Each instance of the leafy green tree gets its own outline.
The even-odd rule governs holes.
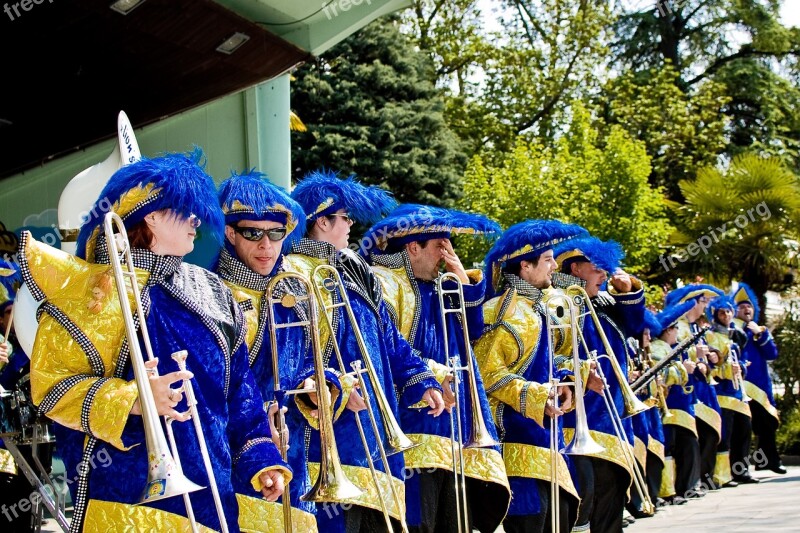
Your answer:
[[[621,127],[609,126],[605,138],[599,138],[597,125],[583,105],[573,104],[573,118],[568,131],[551,145],[520,141],[510,153],[496,154],[490,159],[500,161],[496,164],[488,163],[486,158],[477,155],[470,161],[465,175],[464,196],[459,205],[465,209],[485,213],[497,220],[504,228],[529,218],[554,218],[580,224],[600,238],[618,240],[627,252],[626,267],[634,273],[642,273],[658,255],[658,245],[669,235],[671,228],[667,222],[661,190],[649,186],[650,163],[643,144],[631,138]],[[487,246],[475,246],[470,251],[470,259],[479,261]]]
[[[724,85],[711,81],[700,84],[684,91],[680,87],[678,72],[668,63],[661,68],[637,73],[627,72],[609,81],[598,99],[608,123],[621,125],[631,136],[644,142],[652,162],[651,183],[665,188],[669,197],[675,199],[681,197],[677,183],[680,179],[692,179],[699,168],[714,164],[719,154],[724,152],[728,142],[725,129],[729,119],[721,112],[730,100],[725,94]]]
[[[396,18],[384,18],[378,20],[325,53],[316,64],[308,64],[296,72],[292,95],[293,105],[309,131],[293,133],[292,150],[295,177],[324,166],[335,169],[345,175],[355,174],[368,183],[385,185],[400,201],[450,205],[459,197],[461,176],[466,160],[460,141],[447,125],[443,116],[445,105],[442,91],[435,86],[436,77],[430,59],[415,49],[411,40],[400,32]]]
[[[708,275],[710,280],[722,286],[734,279],[746,282],[761,296],[769,289],[785,288],[788,268],[797,262],[797,224],[800,219],[800,183],[797,176],[777,158],[748,154],[735,157],[727,168],[706,167],[700,170],[695,180],[680,181],[680,188],[687,201],[684,205],[671,204],[678,218],[678,230],[670,238],[674,246],[667,263],[672,274]]]
[[[800,88],[797,77],[800,54],[800,28],[787,28],[780,23],[781,0],[659,0],[653,3],[638,3],[635,8],[625,8],[631,4],[620,3],[615,28],[618,38],[612,46],[615,67],[619,70],[653,74],[669,63],[679,73],[674,84],[692,100],[702,93],[696,88],[710,81],[723,85],[727,100],[722,110],[729,119],[727,134],[730,141],[727,154],[731,156],[751,149],[782,156],[796,168],[800,168],[797,157],[800,144]],[[687,178],[679,173],[672,177],[674,182]],[[686,146],[684,153],[693,152],[693,146]]]

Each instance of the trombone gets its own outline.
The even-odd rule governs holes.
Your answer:
[[[650,408],[637,398],[628,384],[627,377],[622,372],[589,297],[585,290],[576,284],[566,288],[566,293],[573,297],[576,305],[586,305],[587,311],[580,314],[579,318],[589,315],[601,340],[606,354],[598,355],[596,350],[590,351],[584,337],[580,337],[581,343],[588,356],[596,362],[596,369],[603,383],[603,397],[606,407],[611,419],[615,434],[620,443],[624,459],[631,471],[635,487],[642,501],[643,512],[650,514],[655,513],[655,507],[650,499],[646,484],[627,439],[622,423],[622,419],[613,400],[604,371],[599,363],[600,358],[607,358],[618,380],[623,397],[625,418],[639,413]]]
[[[141,299],[141,295],[131,254],[129,240],[122,220],[115,212],[109,212],[104,218],[104,231],[119,298],[119,302],[125,325],[130,358],[138,390],[148,456],[148,480],[138,503],[147,503],[182,494],[192,530],[197,533],[199,529],[194,515],[189,493],[203,488],[189,480],[183,473],[172,428],[172,418],[165,416],[165,425],[170,444],[168,443],[160,425],[149,377],[157,375],[157,369],[147,370],[136,333],[137,325],[129,305],[128,285],[132,292],[142,340],[149,361],[154,358]],[[185,379],[183,385],[212,493],[222,532],[227,533],[227,524],[199,419],[190,381]],[[123,258],[125,262],[125,271],[122,265]],[[180,357],[177,351],[173,358]]]
[[[318,322],[318,312],[310,281],[301,275],[290,272],[281,272],[274,276],[267,285],[265,292],[265,302],[269,331],[272,360],[274,401],[277,403],[276,426],[279,441],[278,446],[283,461],[288,461],[288,442],[285,418],[281,410],[284,398],[288,395],[316,392],[317,396],[320,433],[320,468],[318,476],[311,490],[300,498],[303,501],[323,502],[338,501],[359,496],[362,492],[347,478],[342,469],[337,446],[334,438],[330,392],[325,384],[324,366],[320,344]],[[314,360],[314,369],[316,384],[315,390],[302,389],[286,390],[281,387],[278,356],[277,330],[294,327],[308,328]],[[308,319],[278,323],[274,311],[274,306],[279,304],[286,308],[293,308],[302,302],[308,302]],[[284,532],[292,533],[293,527],[291,513],[290,482],[286,482],[282,500]],[[275,294],[278,284],[288,279],[294,279],[304,286],[305,294],[298,295],[287,292],[277,298]]]
[[[582,384],[579,336],[582,337],[577,320],[576,302],[570,296],[559,290],[552,290],[541,300],[546,316],[546,323],[549,345],[549,383],[553,390],[553,403],[556,413],[558,412],[558,386],[572,386],[576,417],[573,439],[563,450],[559,450],[559,426],[557,413],[550,420],[550,458],[551,478],[550,483],[551,531],[556,532],[560,530],[560,489],[558,481],[559,451],[569,455],[588,455],[601,453],[606,449],[592,439],[588,426],[583,396],[584,392]],[[554,374],[556,332],[570,329],[574,382],[561,382]],[[569,316],[569,323],[564,323],[558,320],[564,317],[565,309]],[[549,311],[550,306],[555,306],[555,315]]]
[[[463,285],[458,276],[451,272],[441,274],[436,280],[435,287],[438,297],[443,336],[445,360],[453,375],[453,385],[455,400],[455,407],[450,413],[451,441],[451,449],[456,497],[456,511],[459,533],[471,531],[467,504],[466,483],[463,448],[485,448],[499,445],[489,433],[483,417],[470,344],[466,310],[463,292]],[[447,315],[454,313],[461,324],[464,340],[464,351],[467,361],[464,365],[459,355],[451,356],[450,352]],[[462,430],[460,404],[460,374],[463,370],[467,375],[467,384],[471,406],[471,422],[469,439],[465,442]],[[449,295],[457,299],[452,308],[447,306],[444,298]],[[449,290],[443,285],[448,281],[455,283],[455,288]]]
[[[356,339],[362,359],[352,362],[351,367],[359,383],[372,429],[374,433],[384,470],[389,479],[392,498],[398,511],[402,532],[407,533],[408,530],[403,511],[403,504],[391,479],[392,475],[387,456],[391,454],[401,452],[416,446],[402,431],[383,390],[372,362],[340,274],[336,268],[327,264],[321,264],[314,269],[311,276],[315,296],[320,306],[331,336],[331,344],[342,372],[347,373],[339,346],[335,336],[335,329],[328,311],[334,312],[340,308],[344,309]],[[378,477],[360,417],[356,412],[354,416],[384,517],[388,531],[393,531],[390,514],[382,493]],[[371,403],[364,379],[365,372],[375,395],[376,407],[380,413],[388,446],[384,446],[376,418],[372,410]],[[331,304],[327,304],[322,292],[324,290],[331,295]]]

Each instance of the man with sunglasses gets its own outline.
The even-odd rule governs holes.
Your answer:
[[[362,339],[375,372],[375,379],[387,401],[389,413],[380,413],[370,379],[365,379],[366,390],[357,390],[346,384],[350,377],[342,377],[344,386],[342,402],[348,405],[335,422],[334,433],[344,473],[364,491],[360,496],[318,506],[317,520],[320,531],[368,532],[385,530],[387,521],[402,521],[406,515],[403,477],[404,462],[402,452],[388,456],[389,472],[386,472],[380,456],[374,461],[375,475],[369,467],[369,456],[375,453],[379,442],[387,442],[381,420],[388,414],[399,420],[399,405],[413,405],[422,401],[430,407],[428,414],[439,417],[444,408],[440,385],[426,364],[399,333],[382,298],[380,284],[366,262],[346,246],[353,221],[365,225],[375,223],[396,205],[390,194],[377,187],[367,187],[352,178],[340,179],[334,172],[318,171],[306,176],[293,191],[292,196],[305,210],[308,237],[295,244],[286,259],[287,268],[310,277],[319,265],[335,266],[345,287],[332,286],[330,277],[311,280],[320,285],[324,301],[318,303],[329,305],[340,302],[344,292],[351,303],[355,324],[350,321],[344,308],[330,308],[325,312],[331,321],[332,331],[323,318],[320,330],[321,340],[327,359],[336,362],[332,342],[337,341],[345,368],[337,369],[344,373],[352,372],[351,362],[364,364],[360,347]],[[351,398],[361,399],[363,395],[369,397],[371,410],[377,422],[378,436],[374,433],[364,404],[358,405]],[[320,460],[320,445],[318,434],[309,436],[309,456],[312,461]],[[356,416],[365,430],[366,452],[358,431]]]
[[[231,290],[245,317],[246,329],[245,341],[248,347],[250,367],[264,399],[268,402],[272,435],[279,435],[275,422],[280,400],[289,434],[280,436],[288,443],[288,461],[293,471],[290,493],[293,530],[316,532],[316,505],[299,499],[311,489],[304,435],[310,427],[295,403],[277,395],[274,389],[273,351],[267,305],[267,285],[276,274],[283,271],[283,246],[299,239],[305,217],[301,208],[282,189],[269,183],[263,174],[252,172],[244,175],[234,175],[222,184],[219,194],[219,201],[225,217],[225,240],[215,270]],[[279,359],[278,365],[282,390],[297,389],[303,381],[302,371],[313,364],[309,331],[301,327],[277,328],[275,333]],[[246,531],[271,531],[283,525],[282,502],[271,502],[249,496],[245,486],[236,486],[239,507],[248,511],[240,513],[239,526]],[[307,305],[299,302],[292,308],[281,305],[273,306],[272,311],[276,325],[306,320],[308,316]],[[304,294],[305,289],[295,280],[288,279],[279,283],[272,295],[279,293]],[[327,381],[337,387],[339,382],[335,374],[327,373]],[[281,440],[272,438],[280,448]],[[333,391],[333,398],[340,396],[337,391]]]

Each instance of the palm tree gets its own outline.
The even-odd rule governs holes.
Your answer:
[[[763,298],[765,290],[785,288],[788,270],[796,265],[798,257],[797,240],[800,234],[797,223],[800,219],[800,179],[776,157],[765,157],[751,153],[734,157],[727,169],[707,167],[700,170],[695,181],[683,180],[678,184],[686,200],[684,205],[670,204],[676,214],[678,230],[671,236],[671,243],[682,252],[685,259],[677,271],[693,275],[702,274],[709,281],[723,286],[735,279],[747,282]]]

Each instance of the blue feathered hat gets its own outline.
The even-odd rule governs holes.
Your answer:
[[[494,297],[499,286],[501,269],[506,265],[520,262],[524,260],[534,260],[546,251],[551,249],[556,245],[570,239],[588,236],[588,231],[580,226],[561,222],[557,220],[544,220],[539,219],[525,221],[514,225],[504,232],[488,253],[485,259],[485,279],[490,281],[487,285],[487,298]]]
[[[12,304],[16,296],[17,291],[22,283],[21,275],[16,264],[4,260],[0,260],[0,313],[4,312],[7,307]]]
[[[715,321],[717,311],[723,309],[730,309],[735,315],[736,309],[736,305],[733,300],[729,295],[722,295],[710,301],[706,309],[706,316],[711,322]]]
[[[677,321],[695,306],[694,298],[677,304],[676,305],[668,306],[654,317],[660,327],[656,334],[651,328],[651,337],[656,337],[660,335],[668,328],[678,322]]]
[[[688,284],[680,288],[672,290],[666,295],[665,302],[665,307],[670,307],[676,304],[695,299],[701,296],[705,296],[710,299],[723,295],[723,291],[711,285],[705,284]]]
[[[219,202],[227,225],[234,225],[242,220],[267,221],[272,221],[285,225],[287,229],[287,236],[284,242],[284,249],[288,249],[292,244],[300,239],[305,229],[305,214],[301,206],[282,188],[269,182],[265,174],[253,170],[249,172],[241,174],[232,173],[231,177],[221,184],[219,194]]]
[[[740,303],[750,303],[753,307],[755,320],[758,320],[760,316],[760,308],[756,294],[750,286],[743,282],[738,282],[736,289],[731,292],[730,294],[737,308]]]
[[[362,238],[360,252],[365,255],[371,252],[380,253],[409,242],[451,237],[455,234],[467,234],[491,238],[500,234],[502,228],[484,215],[468,213],[456,210],[417,204],[403,204],[395,209],[390,215],[370,228]]]
[[[649,331],[651,338],[655,338],[659,336],[662,331],[660,323],[657,319],[655,314],[649,309],[645,309],[644,320],[644,325],[643,327]]]
[[[362,184],[353,176],[343,179],[339,178],[336,172],[329,170],[324,169],[308,173],[292,192],[291,197],[301,205],[306,214],[307,221],[311,222],[322,216],[329,215],[341,209],[345,209],[351,218],[362,225],[368,226],[377,222],[391,211],[397,204],[390,192],[375,186],[367,186]]]
[[[97,240],[103,236],[103,223],[106,213],[113,210],[121,217],[127,230],[142,221],[147,214],[164,209],[170,209],[179,216],[187,218],[193,214],[204,224],[198,231],[208,233],[221,244],[224,224],[223,216],[216,193],[216,187],[211,177],[204,171],[205,161],[201,150],[196,148],[188,154],[174,153],[150,159],[146,158],[122,167],[111,177],[93,206],[80,230],[77,243],[77,256],[94,263]]]
[[[554,249],[554,256],[560,269],[565,262],[576,259],[582,259],[590,262],[599,268],[613,274],[619,267],[621,262],[625,255],[620,244],[615,241],[603,241],[595,237],[590,236],[576,239],[557,245]]]

